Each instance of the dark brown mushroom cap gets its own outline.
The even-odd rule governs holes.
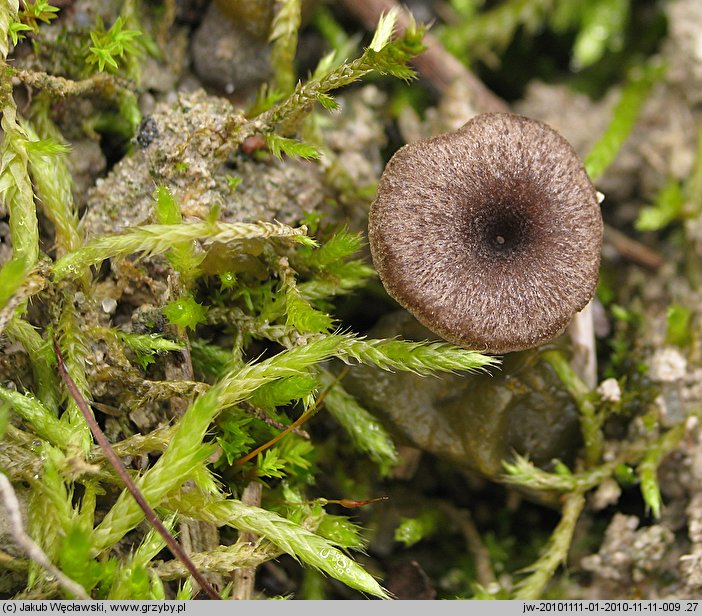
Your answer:
[[[544,123],[513,114],[493,113],[476,116],[456,132],[403,146],[391,159],[383,174],[369,216],[369,236],[373,261],[387,291],[427,327],[445,339],[465,347],[496,353],[525,349],[549,341],[563,331],[575,313],[583,309],[594,294],[598,276],[603,225],[596,193],[576,152],[562,136]]]

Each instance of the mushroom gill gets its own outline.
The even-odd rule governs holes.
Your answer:
[[[558,132],[538,121],[512,114],[492,113],[477,116],[457,131],[404,146],[391,159],[383,174],[369,216],[369,238],[374,263],[387,292],[433,332],[459,345],[496,354],[538,346],[562,332],[575,313],[583,309],[594,294],[598,276],[603,226],[596,193],[576,152]]]

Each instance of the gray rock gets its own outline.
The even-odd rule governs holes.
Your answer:
[[[511,458],[515,452],[526,455],[538,465],[544,465],[556,458],[567,462],[571,460],[579,447],[578,413],[574,403],[549,365],[541,361],[537,349],[505,355],[502,368],[483,374],[464,374],[424,377],[404,372],[392,373],[369,367],[355,367],[345,378],[343,384],[366,408],[383,419],[390,429],[421,449],[465,468],[498,480],[504,473],[502,462]],[[432,334],[419,325],[408,313],[402,312],[385,316],[370,334],[374,337],[400,337],[419,340],[434,338]]]
[[[258,38],[239,27],[231,20],[222,14],[213,2],[208,9],[203,21],[193,37],[192,44],[192,59],[195,72],[204,83],[217,88],[228,94],[245,94],[253,91],[270,76],[271,72],[269,47],[265,39]]]
[[[220,220],[228,222],[278,221],[294,225],[306,211],[315,211],[323,203],[324,195],[321,171],[312,163],[287,159],[282,161],[269,157],[259,160],[239,156],[228,167],[226,153],[221,152],[221,135],[226,132],[226,124],[236,113],[227,100],[207,95],[201,90],[192,94],[179,96],[174,104],[160,103],[153,114],[144,119],[136,139],[137,147],[133,154],[121,160],[106,178],[100,179],[88,195],[88,209],[81,223],[87,237],[121,231],[131,226],[155,222],[153,192],[156,185],[165,184],[180,204],[186,219],[204,219],[213,207],[218,207]],[[227,185],[227,175],[235,176],[243,180],[233,192]]]

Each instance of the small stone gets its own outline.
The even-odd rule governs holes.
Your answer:
[[[255,91],[259,84],[266,80],[271,73],[270,60],[270,49],[265,39],[260,39],[247,32],[219,11],[218,7],[213,2],[208,9],[202,23],[192,39],[192,55],[195,72],[204,82],[229,93]]]
[[[656,350],[649,363],[649,374],[652,380],[661,383],[670,383],[682,379],[685,375],[687,367],[687,361],[677,349],[670,347]]]
[[[104,298],[101,304],[102,309],[105,313],[110,314],[114,313],[117,307],[117,301],[113,298]]]
[[[603,401],[608,402],[613,402],[617,403],[621,401],[621,390],[618,381],[613,378],[608,378],[601,383],[597,389],[597,392]]]
[[[609,506],[617,503],[621,494],[621,488],[615,480],[610,478],[603,481],[594,493],[591,498],[590,504],[593,510],[598,511],[604,509]]]

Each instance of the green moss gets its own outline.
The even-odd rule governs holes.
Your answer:
[[[179,97],[170,114],[160,105],[134,144],[125,145],[140,125],[142,104],[162,95],[157,86],[143,97],[139,56],[148,49],[155,59],[150,13],[131,0],[101,25],[69,28],[52,36],[43,30],[57,12],[44,0],[22,5],[11,1],[0,7],[0,196],[7,211],[13,255],[0,270],[0,327],[25,365],[2,347],[0,402],[0,462],[16,486],[28,484],[27,530],[49,559],[94,598],[135,599],[192,598],[192,586],[181,563],[157,561],[164,541],[143,526],[144,514],[94,443],[76,399],[69,397],[56,372],[55,342],[79,391],[136,478],[140,491],[173,531],[187,537],[194,520],[221,530],[214,544],[199,543],[192,559],[208,574],[227,574],[237,567],[257,567],[287,554],[309,569],[285,565],[292,577],[305,577],[299,594],[310,599],[355,592],[385,598],[383,560],[360,553],[385,532],[393,556],[437,551],[445,561],[427,565],[441,585],[438,596],[528,598],[559,596],[564,585],[549,586],[570,548],[587,493],[612,480],[641,486],[640,502],[658,517],[664,504],[658,480],[658,467],[684,436],[683,423],[665,429],[650,405],[657,394],[643,373],[644,352],[635,346],[647,314],[621,294],[622,280],[610,270],[598,289],[616,330],[602,346],[601,376],[614,376],[622,389],[621,402],[606,401],[581,382],[566,352],[550,348],[537,360],[509,358],[502,378],[476,378],[469,423],[455,413],[458,388],[441,390],[470,372],[498,366],[501,360],[441,342],[366,337],[355,334],[340,302],[355,292],[363,313],[380,296],[360,293],[374,277],[358,227],[376,186],[372,173],[359,186],[340,161],[344,145],[332,147],[324,135],[354,83],[375,74],[399,80],[391,110],[377,109],[378,121],[401,120],[408,104],[423,112],[432,95],[399,85],[416,77],[410,61],[424,49],[424,27],[411,22],[398,34],[396,10],[383,16],[364,50],[329,7],[319,8],[313,23],[332,49],[298,81],[296,48],[302,20],[303,2],[217,2],[271,36],[275,77],[255,101],[236,103],[202,93]],[[538,441],[541,436],[532,408],[541,404],[552,429],[579,412],[583,451],[535,445],[541,467],[526,455],[511,457],[512,440],[503,439],[487,460],[501,480],[540,502],[563,503],[562,512],[544,514],[528,538],[519,527],[519,510],[501,506],[469,530],[435,498],[453,480],[450,496],[471,507],[460,468],[421,467],[410,499],[384,499],[400,491],[410,456],[400,439],[351,388],[354,378],[367,385],[372,380],[357,365],[413,375],[402,395],[436,392],[413,419],[425,421],[436,404],[451,427],[486,460],[485,433],[513,434],[508,417]],[[487,61],[514,53],[518,32],[546,31],[570,38],[568,57],[583,76],[626,47],[631,4],[624,0],[600,0],[579,8],[569,2],[507,2],[489,5],[453,0],[452,11],[471,20],[439,29],[447,44]],[[604,133],[587,158],[588,171],[597,179],[614,162],[664,69],[639,60]],[[132,149],[92,191],[82,223],[63,131],[73,139],[117,135],[121,144],[112,158]],[[649,231],[692,220],[699,214],[700,160],[689,180],[671,180],[639,218],[638,229]],[[694,352],[696,312],[682,301],[668,304],[667,342]],[[67,592],[35,562],[23,561],[12,570],[28,570],[26,596],[64,596]],[[34,41],[31,70],[6,54],[30,30]],[[380,405],[409,417],[401,395],[388,402],[385,381],[377,380]],[[286,198],[298,207],[285,224],[249,214],[285,209]],[[484,581],[486,568],[517,582],[512,593]],[[636,415],[647,430],[625,441],[620,427]],[[436,424],[426,423],[439,452],[450,457],[456,442],[439,441]],[[66,133],[65,108],[81,108],[81,125]],[[20,82],[36,93],[26,108],[17,105]],[[524,393],[512,415],[499,412],[500,403]],[[309,183],[319,188],[311,213],[303,199]],[[242,214],[235,206],[252,195],[262,201]],[[427,379],[442,371],[456,378],[426,387]],[[286,194],[276,183],[292,176],[298,180]],[[353,155],[380,158],[381,144],[369,154],[360,146]],[[260,501],[249,502],[250,485],[261,487]]]

